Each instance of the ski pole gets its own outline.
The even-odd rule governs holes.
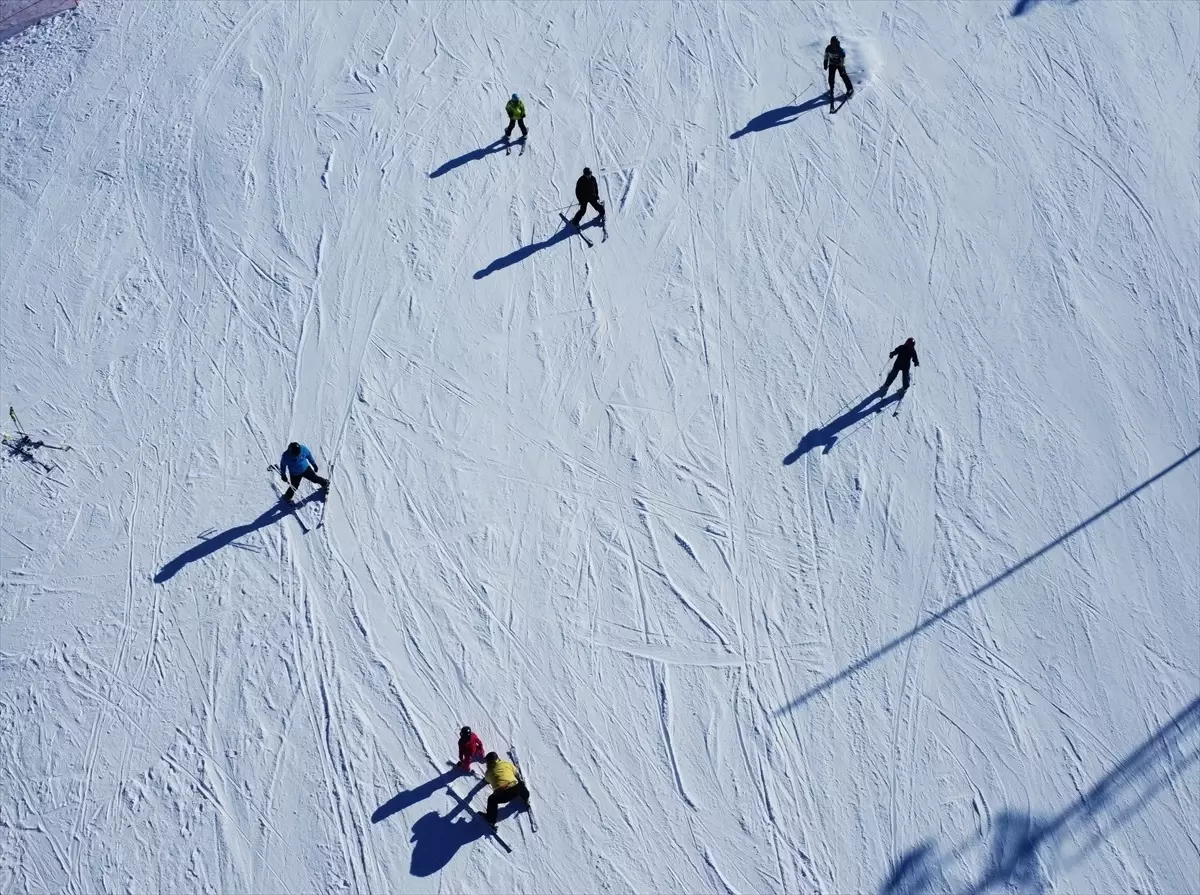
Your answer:
[[[23,435],[27,434],[19,422],[18,418],[16,417],[14,408],[10,404],[9,414],[17,428],[18,432]]]

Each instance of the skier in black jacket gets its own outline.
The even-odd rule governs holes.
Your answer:
[[[845,69],[845,53],[841,46],[838,38],[833,36],[825,50],[823,68],[828,71],[830,103],[833,103],[835,74],[839,73],[846,88],[846,94],[847,98],[853,95],[854,89]]]
[[[885,396],[890,386],[899,373],[902,378],[902,386],[898,394],[903,394],[908,388],[910,384],[910,364],[920,365],[915,346],[915,339],[910,337],[902,344],[898,346],[889,353],[889,357],[895,357],[895,361],[879,393],[881,396]]]
[[[605,215],[605,208],[599,197],[597,182],[590,168],[584,167],[582,175],[577,181],[575,189],[576,197],[580,203],[580,207],[572,219],[573,224],[578,227],[586,211],[587,205],[590,203],[598,213],[599,219],[603,222]]]

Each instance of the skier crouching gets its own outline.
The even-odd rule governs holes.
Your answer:
[[[902,377],[902,386],[898,394],[904,394],[910,385],[910,364],[920,365],[915,346],[915,338],[909,337],[904,343],[898,346],[889,353],[889,357],[894,357],[895,361],[892,368],[879,392],[880,396],[886,396],[888,389],[899,373]]]
[[[606,215],[604,204],[600,201],[597,182],[589,167],[585,167],[581,176],[577,181],[575,189],[576,198],[580,202],[580,207],[572,219],[572,223],[578,228],[589,204],[598,212],[599,219],[602,223]]]
[[[282,499],[290,503],[301,480],[306,479],[314,482],[324,489],[328,489],[330,480],[317,474],[318,467],[309,448],[296,442],[291,442],[281,456],[279,467],[281,479],[290,484]]]
[[[459,758],[456,767],[464,773],[470,771],[470,766],[473,762],[484,760],[484,750],[482,742],[478,735],[473,732],[470,727],[464,726],[461,730],[458,742]]]
[[[494,788],[488,799],[486,820],[491,826],[496,827],[499,805],[517,799],[523,800],[528,808],[530,797],[529,792],[524,782],[520,780],[515,766],[512,762],[500,759],[496,752],[489,752],[485,758],[487,769],[485,776],[486,782]]]

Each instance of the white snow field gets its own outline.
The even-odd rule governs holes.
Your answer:
[[[0,44],[0,403],[5,408],[0,603],[0,892],[396,892],[1179,893],[1200,891],[1200,14],[1195,2],[725,3],[280,3],[91,1]],[[449,773],[463,723],[499,752],[515,745],[533,793],[537,833],[514,804],[500,814],[507,853],[465,805],[477,781]],[[334,489],[284,514],[272,465],[291,438],[310,445]],[[562,229],[582,166],[594,168],[609,210],[609,233]],[[913,335],[921,361],[905,400],[862,404],[882,383],[889,350]],[[833,116],[823,101],[822,49],[842,35],[857,93]],[[523,94],[531,135],[525,155],[496,146],[510,92]]]

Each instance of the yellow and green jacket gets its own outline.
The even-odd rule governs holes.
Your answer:
[[[485,780],[496,790],[506,789],[517,784],[519,778],[515,766],[511,761],[499,760],[486,771]]]
[[[505,106],[505,110],[509,118],[516,119],[523,119],[526,114],[525,106],[522,100],[514,100],[510,99]]]

